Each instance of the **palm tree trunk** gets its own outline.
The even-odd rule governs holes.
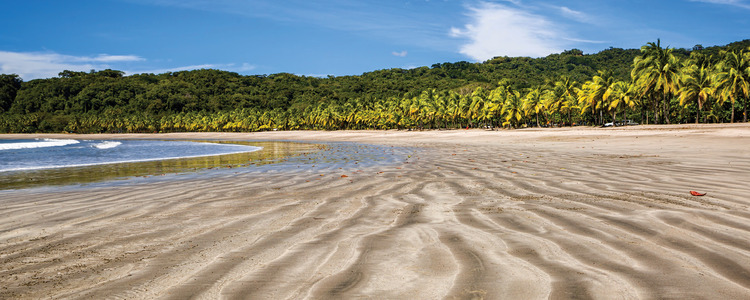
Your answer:
[[[702,109],[702,105],[703,103],[701,98],[699,96],[698,101],[698,108],[696,114],[696,124],[700,123],[699,122],[700,117],[700,113]]]
[[[667,101],[667,97],[666,93],[663,97],[664,112],[665,120],[666,124],[671,124],[669,116],[670,116],[670,104],[668,100]]]
[[[616,125],[617,121],[616,120],[616,111],[613,111],[613,126]]]
[[[659,103],[659,112],[661,124],[666,124],[666,122],[665,107],[664,109],[665,104],[663,100]]]
[[[700,109],[700,105],[696,113],[696,117],[695,122],[697,124],[699,123]]]

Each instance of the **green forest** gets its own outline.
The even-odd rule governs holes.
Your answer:
[[[464,62],[442,63],[411,69],[391,69],[374,71],[355,76],[306,77],[285,73],[249,76],[213,69],[124,76],[124,72],[111,69],[87,72],[61,71],[58,77],[25,81],[15,74],[0,74],[0,133],[64,132],[82,133],[298,130],[501,128],[618,124],[627,121],[648,124],[747,122],[747,111],[750,93],[750,40],[712,47],[697,45],[691,49],[663,47],[658,39],[637,49],[610,48],[592,55],[575,49],[541,58],[515,57],[498,57],[479,63]]]

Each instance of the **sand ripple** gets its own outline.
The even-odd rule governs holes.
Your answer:
[[[578,150],[558,146],[530,149],[528,144],[427,145],[399,165],[360,169],[318,169],[295,172],[243,173],[214,179],[204,178],[63,191],[3,192],[0,211],[0,298],[236,298],[259,299],[308,298],[458,299],[679,298],[750,299],[750,215],[746,193],[750,156],[716,153],[709,159],[695,159],[686,151],[663,156],[645,150],[624,155],[610,150]],[[686,192],[693,189],[710,192],[706,197],[692,197]]]

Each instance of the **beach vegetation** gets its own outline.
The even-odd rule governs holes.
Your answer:
[[[121,71],[107,70],[84,72],[62,70],[57,77],[24,81],[14,74],[0,74],[0,133],[61,132],[85,133],[226,131],[239,132],[271,130],[408,129],[509,128],[640,123],[644,124],[746,122],[750,93],[750,40],[712,47],[697,45],[690,50],[664,47],[659,39],[638,49],[609,48],[593,55],[574,49],[540,58],[499,56],[481,63],[461,62],[436,63],[429,67],[379,70],[355,76],[310,77],[285,73],[247,76],[225,71],[209,69],[151,74],[147,73],[128,75]]]

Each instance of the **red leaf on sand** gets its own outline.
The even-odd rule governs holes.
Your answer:
[[[694,196],[703,196],[707,194],[705,193],[700,193],[696,191],[690,191],[690,194]]]
[[[341,175],[341,178],[345,178],[349,176],[346,175]]]

